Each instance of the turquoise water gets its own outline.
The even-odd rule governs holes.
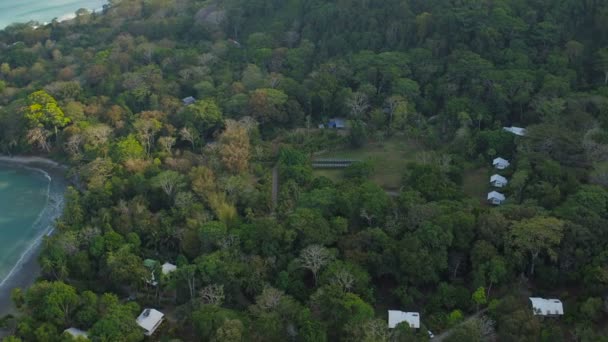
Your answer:
[[[48,22],[55,18],[60,20],[69,18],[73,16],[76,10],[83,8],[99,11],[108,0],[0,0],[0,30],[10,24],[17,22],[22,22],[37,21],[41,23]]]
[[[30,167],[0,163],[0,285],[4,284],[7,277],[17,271],[21,263],[25,261],[29,254],[44,235],[49,232],[52,219],[56,216],[57,201],[55,187],[49,174],[42,170]]]

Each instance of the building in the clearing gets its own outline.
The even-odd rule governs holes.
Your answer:
[[[512,126],[513,127],[503,127],[503,130],[509,132],[518,136],[525,136],[526,134],[526,129],[524,128]]]
[[[88,335],[85,331],[72,327],[71,327],[63,331],[66,333],[70,335],[74,338],[77,338],[88,339]]]
[[[396,310],[388,310],[388,328],[395,328],[399,323],[406,322],[410,328],[415,329],[420,328],[420,314],[417,312],[404,312]]]
[[[196,101],[196,99],[194,97],[190,96],[183,99],[182,100],[183,105],[187,106],[195,103]]]
[[[496,205],[500,205],[503,204],[506,199],[506,198],[502,193],[495,191],[493,191],[489,193],[488,192],[487,199],[490,204]]]
[[[507,185],[508,184],[508,180],[504,177],[500,175],[496,174],[494,175],[492,175],[490,179],[490,182],[493,187],[501,188]]]
[[[149,308],[147,308],[140,314],[136,321],[139,326],[144,329],[144,335],[149,336],[153,335],[158,328],[164,320],[164,314],[157,310]]]
[[[167,275],[177,270],[177,266],[167,262],[162,265],[162,271],[163,275]]]
[[[547,299],[536,297],[530,297],[529,299],[532,305],[534,315],[543,316],[560,316],[564,314],[563,306],[562,302],[558,299]]]
[[[337,129],[342,129],[346,128],[346,120],[341,118],[332,118],[334,119],[330,119],[327,126],[330,128]]]
[[[493,160],[492,164],[496,169],[503,170],[509,167],[510,166],[510,162],[504,158],[498,157]]]

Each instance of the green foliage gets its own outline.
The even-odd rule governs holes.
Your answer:
[[[14,321],[16,337],[29,341],[56,341],[65,327],[74,325],[88,331],[95,341],[140,341],[145,337],[134,322],[140,308],[106,292],[136,296],[139,303],[167,310],[167,334],[153,338],[216,341],[428,341],[425,327],[416,332],[402,325],[389,332],[381,309],[395,305],[422,312],[422,322],[438,333],[455,324],[450,341],[486,341],[486,326],[475,320],[456,325],[492,300],[489,308],[499,341],[559,340],[562,336],[597,342],[603,339],[601,297],[608,289],[608,190],[608,140],[604,131],[608,122],[608,57],[607,2],[598,1],[451,1],[343,0],[272,1],[232,0],[222,2],[154,1],[112,1],[102,15],[79,12],[73,23],[41,25],[14,24],[0,32],[0,154],[31,154],[34,147],[69,164],[75,187],[66,193],[64,214],[58,219],[56,233],[44,240],[40,254],[41,281],[12,297],[21,313]],[[533,293],[563,294],[567,316],[556,325],[533,317],[526,298],[504,295],[517,286],[525,269]],[[314,178],[311,161],[321,150],[346,154],[367,144],[365,160],[344,170],[322,170],[324,177]],[[496,209],[484,206],[488,177],[495,172],[507,177],[507,204]],[[235,122],[242,130],[239,142],[248,152],[238,154],[225,138]],[[316,129],[317,125],[337,117],[351,118],[346,130]],[[223,285],[222,305],[211,305],[207,290]],[[490,170],[490,160],[499,156],[512,161],[507,170]],[[160,277],[160,263],[178,263],[178,270],[169,277]],[[522,138],[501,129],[506,126],[524,126],[528,133]],[[401,184],[385,178],[385,170],[404,175]],[[161,280],[158,288],[147,283],[153,272]],[[195,95],[198,101],[186,106],[179,99]],[[150,258],[160,261],[148,270],[142,261]],[[480,194],[463,195],[473,182]]]

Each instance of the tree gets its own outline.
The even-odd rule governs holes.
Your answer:
[[[479,307],[486,304],[487,302],[486,292],[484,288],[483,287],[479,287],[472,295],[472,299],[476,306],[476,311],[479,311]]]
[[[58,129],[64,127],[70,123],[71,119],[65,116],[64,112],[59,106],[56,100],[50,95],[44,91],[40,90],[29,95],[27,101],[28,106],[24,108],[24,116],[28,121],[31,128],[53,128],[55,137],[58,133]]]
[[[597,70],[604,73],[604,85],[608,85],[608,47],[597,50],[596,61]]]
[[[186,107],[180,115],[182,119],[187,126],[196,128],[197,131],[203,134],[207,134],[211,133],[221,125],[223,118],[221,110],[213,99],[209,99],[197,100],[194,104]],[[190,141],[194,139],[183,139]]]
[[[141,118],[134,121],[134,126],[138,139],[144,148],[146,155],[150,155],[151,149],[154,143],[155,136],[162,126],[161,122],[153,118]]]
[[[221,134],[219,139],[220,145],[219,152],[222,162],[228,171],[235,174],[239,174],[244,172],[248,169],[250,154],[250,145],[249,136],[247,128],[243,123],[232,120],[225,120],[225,131]]]
[[[288,96],[282,91],[277,89],[263,88],[261,89],[257,89],[250,94],[249,103],[249,108],[253,117],[262,124],[272,123],[271,122],[286,123],[288,118],[284,109],[288,99]]]
[[[347,99],[346,104],[350,111],[351,118],[355,120],[359,120],[363,119],[363,115],[369,107],[369,103],[367,95],[361,92],[355,92]]]
[[[329,251],[325,248],[319,245],[311,245],[301,250],[299,260],[301,267],[308,269],[312,272],[315,284],[315,287],[317,284],[317,277],[318,273],[323,267],[329,263],[332,258],[332,256]]]
[[[144,337],[143,330],[137,325],[135,317],[139,311],[139,307],[132,302],[128,304],[124,305],[119,304],[118,299],[115,295],[104,294],[100,300],[100,304],[103,314],[100,320],[95,323],[89,331],[89,339],[106,342],[116,341],[135,342],[143,341]]]
[[[388,124],[388,131],[390,136],[394,129],[403,129],[406,122],[408,118],[407,117],[409,113],[408,103],[404,97],[398,95],[394,95],[389,97],[385,101],[385,105],[386,111],[389,117]]]
[[[210,305],[221,306],[225,298],[224,293],[224,289],[223,285],[216,284],[212,284],[207,286],[200,290],[199,295],[200,293],[201,301],[204,305]]]
[[[170,170],[166,170],[168,171],[163,171],[154,177],[151,181],[153,186],[161,189],[167,196],[172,197],[176,191],[185,185],[185,181],[184,176],[177,172]]]
[[[563,236],[563,232],[564,222],[558,219],[551,217],[536,217],[523,220],[514,224],[510,231],[509,244],[517,253],[529,254],[530,260],[530,274],[534,276],[535,264],[540,253],[543,252],[547,254],[551,260],[556,260],[558,255],[556,250]]]
[[[167,154],[172,155],[172,149],[176,142],[176,137],[164,136],[158,139],[158,142]]]
[[[29,129],[26,136],[28,143],[32,145],[37,146],[42,150],[47,152],[51,150],[51,145],[48,141],[48,139],[51,135],[49,131],[43,128],[39,127],[34,127],[36,128]]]
[[[26,292],[25,299],[26,304],[33,316],[40,320],[60,325],[64,325],[68,323],[74,310],[78,304],[79,299],[75,288],[62,282],[52,282],[44,281],[35,284]]]

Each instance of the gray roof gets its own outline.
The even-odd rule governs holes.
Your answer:
[[[501,201],[503,201],[506,199],[505,195],[501,193],[496,191],[491,191],[493,192],[488,193],[487,198],[488,200],[493,199],[497,199]]]

